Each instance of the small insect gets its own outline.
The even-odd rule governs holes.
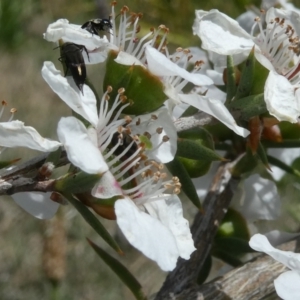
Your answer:
[[[86,47],[82,45],[78,45],[73,43],[64,43],[61,47],[61,56],[59,59],[60,61],[65,63],[66,67],[65,77],[66,76],[67,76],[69,69],[76,85],[78,88],[82,93],[83,95],[83,85],[85,81],[86,77],[86,68],[82,52],[84,49],[89,59],[89,56]]]
[[[114,152],[114,155],[120,155],[134,140],[129,134],[124,132],[120,134],[119,132],[115,132],[113,135],[110,145],[111,148],[119,142],[121,139],[120,144]],[[138,149],[138,144],[135,142],[134,142],[124,155],[123,153],[122,159],[126,159],[131,157]]]
[[[89,32],[93,34],[99,35],[99,31],[109,31],[109,29],[112,29],[112,24],[110,20],[111,19],[104,19],[96,18],[98,19],[93,19],[86,22],[81,26],[82,29],[86,29]]]

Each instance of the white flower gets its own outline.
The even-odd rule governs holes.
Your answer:
[[[300,85],[299,68],[299,41],[298,32],[300,24],[300,20],[299,15],[295,12],[270,8],[267,12],[265,18],[267,26],[263,28],[260,18],[256,18],[256,23],[259,29],[259,34],[255,37],[249,34],[234,20],[216,10],[212,10],[208,12],[202,11],[196,11],[196,19],[193,27],[194,31],[201,39],[203,48],[221,55],[232,55],[234,59],[234,63],[237,64],[244,60],[248,55],[254,46],[256,59],[265,67],[271,71],[265,84],[264,96],[268,111],[280,121],[297,122],[300,114],[299,83]],[[225,66],[225,59],[222,64]],[[218,60],[219,64],[222,60]],[[223,37],[221,40],[219,36]]]
[[[232,200],[231,205],[236,209],[242,213],[248,220],[273,220],[278,218],[280,214],[281,210],[281,201],[275,183],[272,181],[261,177],[257,174],[253,174],[241,182],[237,191]]]
[[[91,33],[84,29],[82,29],[80,25],[70,24],[68,20],[64,19],[60,19],[55,22],[49,25],[44,36],[47,41],[52,42],[58,43],[59,40],[63,40],[65,42],[69,42],[85,46],[89,54],[89,59],[86,54],[84,50],[82,53],[86,64],[92,64],[104,62],[107,57],[107,52],[109,47],[111,46],[105,36],[102,38],[96,35]]]
[[[61,143],[43,138],[33,127],[25,126],[23,122],[16,120],[12,120],[16,109],[11,109],[11,118],[6,122],[0,122],[0,146],[9,148],[18,147],[24,147],[45,152],[49,152],[57,150],[61,145]],[[46,219],[51,218],[56,212],[59,205],[50,199],[50,193],[23,192],[21,193],[13,194],[12,197],[16,203],[22,207],[26,211],[37,218]],[[2,108],[0,112],[0,119],[2,115],[5,107],[7,105],[5,101],[2,101]]]
[[[205,86],[212,85],[213,81],[205,75],[196,73],[201,66],[202,62],[196,61],[194,72],[190,73],[186,69],[191,58],[189,50],[185,50],[180,48],[172,55],[168,54],[168,50],[165,45],[165,41],[168,30],[165,26],[160,26],[158,31],[154,31],[153,36],[150,41],[142,42],[151,35],[148,35],[141,39],[139,43],[134,43],[135,37],[124,50],[119,52],[116,62],[127,65],[140,65],[145,67],[153,74],[160,78],[164,86],[164,93],[169,97],[168,106],[172,112],[175,106],[184,103],[195,107],[215,117],[238,134],[246,137],[249,133],[249,131],[237,125],[234,119],[222,102],[218,100],[195,94],[183,94],[182,90],[189,81],[197,86]],[[124,45],[127,38],[126,30],[124,30],[123,38],[120,34],[115,44],[122,49],[120,45]],[[153,46],[160,31],[163,33],[159,47],[156,50]],[[122,18],[120,28],[129,28],[125,14],[123,20]],[[136,18],[132,29],[133,35],[138,25],[138,18]],[[163,47],[166,55],[160,53]]]
[[[182,217],[182,207],[179,198],[175,195],[170,195],[164,200],[153,200],[143,205],[137,205],[130,199],[126,198],[122,200],[118,200],[115,204],[115,210],[117,217],[117,223],[128,240],[132,245],[144,253],[144,255],[157,262],[161,269],[165,271],[170,271],[174,269],[179,256],[185,259],[189,259],[191,254],[195,249],[189,228],[188,221]]]
[[[291,270],[283,273],[278,278],[274,280],[274,285],[278,296],[285,300],[292,300],[297,299],[300,294],[300,254],[295,253],[288,251],[282,251],[277,249],[273,247],[265,236],[260,234],[256,234],[250,239],[249,243],[250,247],[257,251],[260,251],[266,253],[279,262],[283,264]]]
[[[138,116],[132,120],[122,118],[118,119],[123,109],[129,105],[129,103],[123,105],[117,115],[114,116],[114,121],[107,126],[113,114],[119,109],[122,102],[122,97],[114,101],[113,107],[109,110],[106,97],[107,93],[102,98],[100,111],[98,115],[96,104],[96,97],[90,88],[84,84],[84,94],[78,92],[74,82],[71,78],[66,78],[62,76],[60,71],[55,68],[52,62],[45,62],[42,71],[42,76],[49,85],[61,98],[73,110],[87,120],[92,125],[88,130],[79,120],[72,118],[62,119],[60,123],[59,128],[65,123],[66,130],[58,130],[59,137],[64,139],[64,144],[71,149],[69,143],[73,144],[78,143],[74,149],[78,148],[79,154],[68,158],[73,163],[88,173],[95,173],[95,168],[99,168],[100,173],[105,172],[106,168],[102,169],[103,162],[101,159],[93,160],[91,155],[82,155],[82,152],[87,153],[95,152],[100,153],[98,149],[92,150],[95,146],[89,146],[89,150],[80,149],[83,147],[88,147],[89,143],[84,139],[88,139],[95,145],[101,145],[102,154],[110,142],[107,137],[112,138],[112,134],[117,132],[121,133],[130,130],[133,135],[144,135],[145,132],[152,146],[146,149],[148,156],[155,159],[160,162],[166,163],[172,160],[177,150],[177,134],[171,118],[164,107],[156,111],[142,116]],[[75,141],[75,137],[71,138],[73,125],[77,128],[74,133],[77,138],[82,138],[82,141]],[[80,165],[77,165],[74,159],[87,160]],[[86,169],[88,163],[94,170]],[[77,136],[77,130],[83,134]],[[70,131],[70,135],[63,133]],[[99,141],[100,144],[96,143],[95,139]],[[126,128],[120,128],[124,125]]]
[[[191,253],[195,250],[188,223],[182,216],[182,210],[179,198],[175,195],[181,189],[177,178],[167,179],[161,163],[171,161],[176,153],[177,137],[176,130],[166,108],[162,108],[155,112],[132,119],[128,116],[120,118],[122,112],[129,104],[123,103],[123,91],[120,91],[116,99],[109,100],[107,91],[101,101],[99,115],[97,113],[95,96],[88,86],[84,86],[84,94],[71,92],[74,88],[54,67],[52,63],[46,62],[42,70],[43,77],[54,91],[68,104],[91,123],[90,127],[86,128],[83,123],[74,117],[61,118],[58,125],[58,137],[65,147],[69,160],[76,166],[88,173],[101,173],[102,177],[92,190],[92,196],[102,199],[118,196],[124,198],[115,202],[115,210],[118,224],[130,243],[141,251],[148,257],[156,261],[162,269],[168,271],[173,269],[179,256],[188,259]],[[166,194],[167,189],[174,195]],[[109,101],[113,101],[110,107]],[[164,241],[160,241],[162,236]]]
[[[124,6],[121,11],[119,28],[118,33],[115,21],[115,16],[114,5],[112,5],[112,30],[109,34],[109,44],[106,37],[101,38],[88,32],[77,25],[69,24],[67,20],[61,20],[49,25],[47,31],[43,36],[49,41],[57,41],[61,39],[65,42],[72,42],[76,44],[84,45],[87,49],[91,58],[89,62],[84,51],[82,52],[85,58],[85,63],[93,63],[103,61],[107,56],[109,51],[113,49],[119,51],[118,55],[115,61],[121,64],[128,65],[139,65],[145,67],[153,74],[159,77],[163,83],[166,96],[166,101],[169,97],[168,105],[170,110],[173,110],[174,106],[182,103],[186,103],[206,112],[214,116],[238,134],[244,136],[248,135],[249,131],[237,125],[234,119],[221,101],[198,95],[186,95],[182,93],[182,89],[188,82],[192,82],[195,86],[205,86],[212,85],[213,81],[205,75],[196,72],[201,66],[201,62],[196,62],[195,67],[195,71],[191,73],[185,70],[191,57],[188,51],[180,49],[173,55],[169,55],[165,42],[168,29],[164,26],[160,26],[158,30],[154,30],[139,40],[136,35],[139,30],[139,14],[134,14],[128,15],[128,8]],[[154,46],[160,34],[162,34],[161,41],[156,50]],[[166,53],[166,56],[159,52],[163,49]],[[95,56],[99,55],[102,58],[93,58],[93,54]]]
[[[0,146],[9,148],[18,147],[24,147],[39,151],[48,152],[54,151],[58,149],[61,145],[59,142],[43,138],[34,128],[29,126],[25,126],[23,122],[16,120],[12,120],[14,114],[16,110],[12,108],[11,112],[12,114],[10,119],[6,122],[0,122]],[[0,119],[2,115],[7,102],[2,101],[2,108],[0,112]]]
[[[242,180],[231,202],[231,207],[242,213],[245,218],[250,221],[257,220],[273,220],[279,217],[281,210],[281,201],[275,184],[273,181],[263,178],[257,174],[253,174]],[[206,175],[193,180],[195,186],[197,190],[197,195],[201,198],[205,197],[207,192],[207,188],[211,183],[213,177],[217,169],[217,165],[214,165]]]

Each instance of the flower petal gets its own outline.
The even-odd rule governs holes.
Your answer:
[[[184,79],[197,85],[212,85],[213,81],[207,76],[202,74],[191,73],[182,68],[168,58],[157,50],[151,46],[147,46],[145,49],[146,58],[150,72],[158,76],[178,76]]]
[[[123,51],[120,51],[118,54],[117,59],[116,57],[115,62],[119,63],[120,64],[132,66],[133,65],[138,65],[144,67],[144,66],[139,59],[138,59],[134,56],[130,54]]]
[[[149,114],[141,115],[133,119],[130,126],[133,134],[137,134],[142,135],[146,132],[150,133],[151,137],[151,141],[153,150],[147,150],[147,156],[158,161],[159,162],[166,163],[174,159],[177,149],[177,132],[172,119],[166,107],[162,107],[156,111]],[[167,136],[170,139],[166,142],[162,142],[163,136]],[[159,135],[156,130],[160,127],[162,131]],[[150,117],[154,115],[158,118],[154,120]],[[133,125],[140,119],[139,125]]]
[[[170,229],[176,240],[176,241],[180,256],[185,259],[189,259],[192,252],[196,251],[190,230],[188,221],[183,217],[182,205],[178,196],[174,195],[170,195],[169,199],[163,200],[153,201],[143,204],[146,208],[148,213],[153,217],[159,220],[165,226]]]
[[[264,234],[268,239],[271,244],[271,245],[276,246],[294,239],[300,235],[300,233],[295,233],[281,232],[278,230],[273,230],[269,232]]]
[[[49,219],[53,217],[57,211],[59,206],[59,204],[55,202],[50,199],[51,193],[31,192],[22,192],[20,193],[16,193],[11,196],[17,204],[30,214],[39,219]]]
[[[101,199],[106,199],[111,198],[115,196],[122,195],[123,193],[121,188],[118,182],[109,170],[102,175],[100,180],[99,181],[94,187],[91,192],[94,197]]]
[[[246,129],[242,127],[238,126],[236,122],[226,107],[221,101],[209,98],[209,97],[197,95],[198,94],[187,94],[189,95],[182,94],[178,94],[181,101],[193,106],[206,113],[212,115],[237,134],[244,137],[248,136],[250,132]]]
[[[271,245],[266,236],[259,234],[254,234],[256,235],[252,236],[249,242],[250,247],[257,251],[265,252],[267,254],[277,261],[280,262],[289,268],[289,269],[294,270],[300,272],[300,254],[291,252],[289,251],[282,251],[275,248]]]
[[[279,276],[278,278],[274,280],[274,285],[277,293],[279,297],[285,300],[293,300],[297,299],[300,294],[300,275],[298,272],[292,271],[287,271]]]
[[[137,206],[130,199],[126,198],[115,202],[115,210],[118,225],[129,242],[136,248],[141,251],[144,255],[153,260],[156,261],[160,268],[165,271],[170,271],[174,269],[179,255],[176,241],[171,231],[158,220],[144,212],[139,210]]]
[[[59,139],[63,144],[67,152],[68,158],[72,164],[78,167],[85,172],[91,174],[103,173],[107,171],[108,167],[100,151],[94,144],[89,137],[88,131],[81,121],[80,121],[74,117],[69,117],[65,118],[61,118],[58,124],[57,132]]]
[[[201,10],[196,11],[196,18],[194,22],[193,30],[194,34],[199,36],[202,42],[202,48],[206,50],[212,51],[224,55],[231,55],[243,53],[246,57],[249,53],[254,44],[251,37],[238,23],[238,22],[217,10],[213,9],[208,12]]]
[[[241,194],[236,194],[233,199],[232,204],[235,208],[241,212],[248,220],[258,220],[256,219],[272,220],[278,218],[280,214],[281,210],[281,203],[280,198],[278,194],[277,188],[273,181],[260,177],[257,173],[244,180],[241,184],[242,189]]]
[[[50,42],[58,42],[59,39],[61,39],[65,42],[69,42],[74,43],[79,45],[83,45],[89,50],[93,50],[100,47],[104,47],[109,44],[107,37],[101,38],[97,35],[89,33],[86,29],[82,29],[80,25],[70,24],[68,20],[64,19],[60,19],[55,22],[50,24],[44,34],[45,39]]]
[[[36,150],[46,152],[50,151],[54,151],[60,147],[61,143],[43,138],[34,128],[29,126],[25,126],[23,122],[17,120],[9,122],[0,122],[0,145],[4,147],[25,147]]]
[[[45,80],[56,94],[74,111],[82,116],[87,120],[93,125],[96,126],[98,121],[98,118],[96,106],[96,97],[92,91],[87,85],[83,84],[83,94],[76,86],[72,77],[63,77],[60,71],[57,70],[52,62],[45,61],[42,70],[42,75]]]
[[[270,71],[269,75],[266,82],[265,87],[264,95],[267,108],[270,114],[274,116],[280,121],[288,121],[293,123],[297,122],[300,115],[300,91],[296,90],[295,92],[295,87],[289,82],[287,78],[274,72],[275,71]]]

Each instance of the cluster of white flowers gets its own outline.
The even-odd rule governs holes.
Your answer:
[[[111,25],[102,37],[64,19],[59,20],[49,25],[43,37],[48,41],[63,45],[76,45],[73,49],[62,54],[61,60],[66,64],[66,68],[74,68],[82,82],[78,83],[75,75],[64,77],[51,61],[44,62],[42,76],[51,88],[81,119],[74,116],[62,117],[57,126],[58,141],[51,141],[43,138],[31,127],[26,126],[19,121],[0,122],[0,146],[5,147],[25,147],[46,152],[54,151],[63,145],[71,164],[89,174],[100,174],[101,178],[91,191],[92,195],[101,200],[118,196],[114,206],[117,223],[129,242],[147,256],[157,262],[161,269],[169,271],[175,268],[178,256],[188,260],[195,249],[187,220],[183,216],[182,206],[178,196],[181,186],[177,177],[171,178],[163,165],[173,160],[177,150],[177,135],[174,123],[174,109],[182,105],[192,106],[214,117],[238,135],[245,138],[250,133],[245,127],[239,126],[225,104],[224,95],[213,85],[219,82],[226,64],[226,56],[231,55],[236,65],[245,60],[253,48],[256,59],[270,72],[263,88],[267,111],[279,121],[298,122],[300,114],[300,58],[300,42],[299,37],[300,13],[280,0],[283,9],[274,9],[266,0],[265,7],[271,6],[253,21],[251,33],[247,32],[239,23],[217,10],[197,11],[193,28],[194,34],[198,35],[215,68],[206,70],[206,74],[199,72],[202,61],[195,61],[193,72],[186,71],[192,57],[189,50],[178,48],[174,54],[169,54],[166,44],[168,29],[163,25],[138,40],[136,35],[139,27],[139,14],[128,14],[128,7],[122,8],[117,31],[115,8],[112,4]],[[97,101],[97,96],[85,81],[83,65],[103,63],[108,60],[112,51],[115,55],[114,63],[124,66],[139,66],[158,80],[165,96],[164,102],[155,111],[141,115],[128,115],[124,113],[134,99],[127,99],[124,86],[107,87],[101,99]],[[275,183],[256,174],[252,174],[241,183],[234,201],[241,211],[251,219],[276,219],[280,211],[280,201]],[[50,200],[50,194],[34,193],[21,193],[13,195],[14,200],[30,213],[39,218],[51,218],[60,205]],[[189,82],[205,90],[200,94],[194,90],[184,94],[183,89]],[[194,182],[200,194],[209,184],[202,178]],[[81,54],[83,61],[79,63],[67,62],[67,56]],[[255,249],[269,253],[273,251],[269,246],[259,248],[253,241],[249,244]]]

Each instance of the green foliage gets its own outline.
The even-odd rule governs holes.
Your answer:
[[[64,195],[68,200],[76,209],[82,216],[89,225],[98,233],[100,237],[102,237],[105,242],[114,249],[117,253],[122,254],[123,254],[123,252],[115,241],[111,236],[104,226],[103,226],[99,220],[85,205],[80,202],[70,194],[64,194]]]
[[[192,181],[190,176],[189,175],[187,170],[179,157],[175,157],[172,161],[166,164],[166,165],[168,169],[173,175],[178,177],[181,183],[183,192],[184,192],[194,205],[199,209],[201,208],[201,205],[195,186]]]
[[[121,264],[118,260],[114,258],[94,243],[91,240],[87,239],[92,248],[93,248],[98,255],[98,256],[102,258],[105,263],[110,267],[129,289],[130,289],[137,300],[146,300],[147,298],[144,293],[142,289],[142,287],[135,277],[131,274],[127,268]]]
[[[142,66],[128,66],[119,64],[114,61],[116,57],[116,52],[111,51],[107,60],[106,67],[106,72],[104,80],[103,88],[105,91],[108,86],[112,86],[113,90],[109,97],[114,99],[117,95],[118,89],[123,88],[125,89],[125,95],[129,102],[133,101],[133,103],[124,109],[123,113],[130,114],[134,114],[136,115],[150,112],[159,108],[167,98],[163,91],[163,86],[161,81]]]

